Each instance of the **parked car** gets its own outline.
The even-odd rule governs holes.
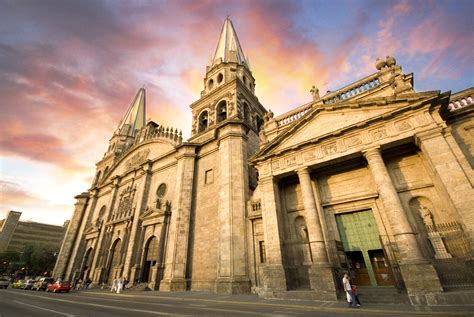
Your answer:
[[[10,283],[10,279],[7,277],[2,276],[1,278],[0,276],[0,288],[6,288],[4,289],[8,288],[8,287]]]
[[[70,291],[71,287],[71,283],[68,281],[57,281],[52,284],[49,284],[46,289],[47,292],[55,292],[53,293],[60,292],[64,292],[68,293]]]
[[[45,291],[47,288],[48,284],[51,284],[55,282],[53,278],[49,277],[45,277],[41,278],[35,282],[31,289],[34,290],[40,291],[41,290]]]
[[[35,282],[35,280],[31,279],[29,279],[19,287],[22,289],[28,290],[32,288],[32,287]]]
[[[26,282],[26,280],[21,280],[23,279],[15,281],[12,285],[13,288],[22,288],[22,287]]]

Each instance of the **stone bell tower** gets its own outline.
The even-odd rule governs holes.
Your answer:
[[[215,199],[217,204],[216,218],[218,231],[217,272],[215,291],[222,293],[250,293],[250,287],[246,233],[246,203],[256,183],[256,173],[248,164],[248,157],[258,150],[259,140],[258,134],[266,111],[255,95],[255,80],[250,69],[248,59],[244,54],[231,20],[227,18],[224,22],[217,47],[207,68],[204,80],[204,89],[199,100],[191,104],[193,118],[192,135],[189,142],[202,144],[197,157],[212,157],[213,178],[216,191],[211,199]],[[197,171],[211,169],[211,165],[198,162]],[[196,203],[196,214],[206,212],[205,208]]]

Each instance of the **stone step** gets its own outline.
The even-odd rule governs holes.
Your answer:
[[[409,304],[410,302],[408,295],[404,292],[400,292],[394,287],[378,287],[362,286],[358,288],[358,296],[361,302],[370,303],[383,303],[390,304],[405,303]]]

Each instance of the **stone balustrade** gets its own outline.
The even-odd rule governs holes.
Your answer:
[[[378,77],[378,72],[375,76],[371,76],[365,81],[361,83],[356,83],[352,85],[345,87],[334,92],[328,94],[322,98],[323,104],[330,104],[345,100],[365,92],[375,88],[380,85],[380,81]]]
[[[465,96],[461,98],[450,102],[448,106],[450,111],[452,112],[466,107],[473,104],[473,98],[470,94],[469,96]]]
[[[175,128],[169,127],[165,127],[158,125],[156,127],[152,126],[148,126],[138,131],[133,141],[127,147],[119,156],[118,158],[122,157],[137,145],[150,140],[157,139],[164,139],[170,141],[176,146],[182,143],[183,141],[182,131]]]
[[[302,108],[298,108],[293,111],[286,113],[283,115],[276,118],[275,119],[279,127],[290,123],[300,119],[302,117],[310,110],[311,110],[312,106],[308,104],[308,106]]]

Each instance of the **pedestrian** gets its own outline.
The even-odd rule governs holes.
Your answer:
[[[129,279],[128,281],[127,277],[125,277],[123,283],[123,289],[125,290],[128,283],[129,283]]]
[[[351,285],[352,293],[355,299],[356,306],[359,307],[361,306],[358,296],[357,286],[355,285]]]
[[[112,283],[111,290],[111,292],[113,292],[117,291],[118,281],[118,280],[119,279],[115,278]]]
[[[120,294],[123,288],[123,279],[121,278],[119,278],[117,282],[117,294]]]
[[[361,305],[357,306],[355,298],[352,292],[352,288],[350,284],[349,277],[348,273],[344,273],[344,276],[342,280],[344,289],[346,293],[346,297],[349,299],[350,297],[350,301],[349,306],[352,307],[356,308],[360,306]]]
[[[76,284],[76,289],[79,290],[82,288],[83,283],[82,279],[79,279],[77,283]]]
[[[88,289],[90,284],[92,283],[92,280],[88,277],[85,282],[85,288]]]

